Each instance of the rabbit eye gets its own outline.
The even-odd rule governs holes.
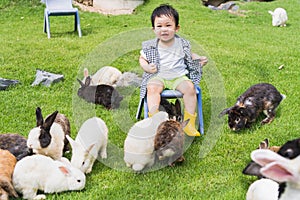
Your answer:
[[[82,164],[82,166],[86,163],[83,161]]]
[[[239,123],[240,122],[240,118],[236,118],[235,121],[235,123]]]
[[[77,180],[78,183],[82,182],[80,181],[82,180]]]

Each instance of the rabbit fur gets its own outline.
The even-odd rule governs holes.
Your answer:
[[[286,182],[286,187],[283,193],[280,195],[279,200],[298,200],[300,195],[300,156],[298,156],[292,160],[284,157],[274,152],[267,150],[262,149],[258,150],[254,150],[251,154],[251,159],[262,166],[261,170],[260,170],[263,175],[268,178],[280,183]]]
[[[114,87],[105,84],[97,85],[90,85],[91,80],[92,79],[88,76],[85,81],[85,83],[82,82],[78,79],[77,79],[81,86],[78,90],[77,95],[81,98],[87,101],[88,102],[102,105],[106,108],[109,109],[118,108],[123,98]]]
[[[159,109],[161,111],[166,111],[169,115],[169,119],[173,119],[175,116],[176,121],[182,122],[183,119],[183,115],[181,109],[181,105],[179,99],[176,99],[175,104],[171,102],[171,104],[166,98],[162,98],[161,96],[161,99]]]
[[[237,98],[237,101],[234,106],[225,109],[218,115],[221,117],[226,114],[228,114],[228,124],[230,129],[234,131],[238,131],[245,128],[249,128],[253,122],[255,122],[259,115],[263,112],[266,114],[266,118],[261,121],[261,124],[267,124],[271,123],[274,119],[276,114],[276,109],[282,100],[286,97],[280,94],[278,90],[272,85],[267,83],[258,83],[260,84],[253,85]]]
[[[64,116],[66,115],[61,114],[56,111],[47,117],[44,122],[41,109],[37,106],[36,113],[36,122],[37,126],[30,131],[28,136],[27,143],[28,148],[32,149],[34,153],[49,156],[55,160],[59,160],[63,155],[64,151],[68,150],[68,140],[66,139],[66,135],[70,135],[70,125],[69,120]]]
[[[5,134],[0,134],[0,149],[7,150],[11,153],[16,157],[17,161],[21,160],[23,157],[34,154],[33,153],[32,150],[30,150],[27,146],[27,139],[23,136],[18,134],[12,133],[9,133]]]
[[[13,186],[12,181],[12,177],[15,165],[17,161],[15,156],[8,151],[9,150],[4,150],[0,149],[0,200],[8,200],[10,195],[11,196],[14,197],[18,197],[18,195]]]
[[[287,141],[284,145],[283,144],[277,152],[280,156],[290,159],[294,159],[300,155],[300,137],[296,139]],[[250,161],[252,162],[244,169],[243,173],[249,175],[254,175],[259,177],[260,178],[264,177],[260,170],[261,170],[262,166],[254,161]],[[257,187],[252,186],[252,189],[250,189],[251,185],[249,188],[249,193],[253,196],[257,195],[256,199],[264,199],[264,197],[259,195],[258,196],[259,192],[255,191],[254,189],[258,187],[264,188],[269,186],[263,186],[262,182],[257,180],[255,185],[257,185]],[[276,194],[277,194],[276,200],[281,197],[281,196],[285,191],[287,186],[288,185],[284,182],[277,184],[276,188],[277,188]],[[247,173],[244,173],[245,169]],[[273,185],[274,187],[274,184],[270,184]],[[271,197],[273,194],[272,192]]]
[[[131,127],[124,142],[124,160],[127,167],[132,168],[136,172],[142,171],[145,167],[150,167],[154,164],[155,160],[154,149],[154,139],[156,132],[157,128],[159,124],[167,120],[168,120],[168,113],[161,111],[152,116],[151,118],[147,118],[137,122]]]
[[[259,178],[263,178],[263,177],[260,172],[260,168],[262,167],[253,161],[252,161],[243,169],[242,173],[246,175],[257,176]],[[272,151],[277,152],[280,150],[280,146],[269,146],[269,140],[266,138],[265,140],[261,141],[257,149],[268,149]]]
[[[298,138],[296,139],[287,141],[287,142],[280,147],[276,146],[269,147],[269,143],[267,139],[266,139],[263,141],[261,143],[258,149],[269,149],[272,151],[277,153],[282,156],[287,158],[292,159],[300,155],[300,138]],[[258,176],[258,178],[262,178],[263,177],[261,173],[260,172],[261,166],[253,161],[251,161],[245,168],[243,171],[243,174],[250,175]],[[263,143],[267,142],[266,143],[266,144]]]
[[[85,121],[80,128],[75,140],[68,136],[67,137],[71,145],[72,149],[72,153],[71,164],[85,173],[91,173],[93,165],[98,156],[99,152],[101,158],[107,158],[107,151],[108,133],[108,129],[104,121],[96,116]]]
[[[278,187],[279,189],[278,183],[270,179],[263,178],[258,180],[257,180],[250,185],[247,191],[246,196],[246,200],[278,200]]]
[[[286,26],[286,23],[288,19],[287,13],[285,9],[281,8],[277,8],[273,11],[268,11],[268,13],[272,15],[272,25],[275,26],[279,26],[281,27]]]
[[[45,194],[41,194],[37,195],[38,190],[44,191],[44,193],[56,193],[64,191],[75,190],[80,190],[84,188],[86,179],[85,175],[78,169],[74,167],[70,164],[66,158],[61,159],[64,161],[53,160],[49,157],[42,155],[34,155],[32,156],[28,156],[17,162],[13,175],[13,183],[15,188],[18,192],[22,194],[24,199],[44,199],[46,198]]]
[[[105,66],[101,68],[94,74],[90,76],[87,68],[84,68],[84,77],[82,81],[83,83],[85,82],[87,77],[89,76],[91,77],[91,81],[90,85],[94,85],[92,86],[104,84],[106,85],[115,86],[120,77],[121,77],[122,73],[121,71],[114,67],[109,66]]]
[[[154,148],[157,158],[161,161],[166,160],[169,166],[174,166],[176,162],[182,162],[186,159],[183,157],[184,145],[184,133],[183,129],[187,124],[189,120],[187,120],[181,123],[177,121],[171,119],[163,122],[158,126],[155,137],[154,142]]]

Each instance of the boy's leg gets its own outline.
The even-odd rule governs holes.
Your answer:
[[[158,112],[159,107],[160,103],[160,95],[163,90],[164,86],[164,85],[160,80],[154,79],[150,79],[147,85],[147,100],[148,104],[149,116],[151,116],[157,112]]]
[[[190,80],[185,80],[178,84],[179,85],[175,88],[183,94],[184,108],[185,106],[184,115],[184,120],[189,120],[188,124],[185,126],[184,130],[187,135],[192,136],[200,136],[200,133],[196,130],[195,126],[195,122],[197,114],[195,112],[197,101],[196,93],[194,85]]]

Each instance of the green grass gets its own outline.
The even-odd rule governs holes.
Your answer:
[[[30,129],[35,126],[35,107],[40,106],[45,116],[56,110],[67,115],[71,122],[71,130],[73,139],[84,120],[91,116],[99,115],[108,125],[110,142],[108,160],[96,163],[91,174],[87,175],[87,184],[83,191],[47,195],[47,199],[189,199],[238,200],[245,199],[245,194],[249,184],[256,178],[244,176],[241,172],[250,159],[250,152],[256,148],[261,140],[269,138],[272,145],[280,145],[299,136],[299,114],[298,110],[300,90],[299,83],[299,58],[300,52],[299,45],[300,9],[298,0],[277,0],[269,3],[257,2],[237,2],[241,10],[246,10],[245,17],[233,15],[225,11],[212,11],[202,6],[199,0],[173,0],[167,1],[179,11],[181,28],[178,33],[192,41],[193,51],[208,56],[210,61],[204,70],[203,78],[200,84],[203,91],[203,102],[205,129],[205,135],[194,140],[184,154],[187,159],[184,163],[173,168],[167,167],[141,174],[135,174],[126,170],[122,155],[123,143],[127,132],[134,122],[139,96],[139,88],[127,88],[120,90],[125,97],[120,109],[113,111],[107,111],[101,106],[96,106],[87,103],[76,96],[76,91],[79,86],[75,78],[82,79],[82,68],[87,67],[93,72],[105,65],[112,65],[123,71],[131,71],[141,74],[142,72],[138,64],[139,51],[142,40],[154,37],[151,31],[150,14],[162,1],[152,0],[137,8],[133,15],[107,16],[95,13],[80,12],[81,25],[83,37],[79,38],[77,33],[73,31],[73,17],[51,17],[51,30],[52,38],[48,39],[43,30],[43,16],[44,6],[37,0],[1,0],[0,8],[0,77],[19,80],[21,84],[0,92],[0,133],[14,132],[27,136]],[[267,82],[274,84],[287,97],[279,107],[277,116],[271,125],[260,126],[258,122],[251,129],[235,133],[228,129],[225,118],[220,119],[216,116],[221,110],[234,104],[238,96],[254,83]],[[39,86],[31,87],[37,68],[65,75],[64,80],[49,87]],[[271,17],[267,11],[277,7],[282,7],[287,10],[289,19],[287,27],[279,28],[271,26]],[[278,67],[283,64],[284,68],[279,71]]]

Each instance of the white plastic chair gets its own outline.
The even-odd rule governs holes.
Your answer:
[[[59,16],[74,15],[75,17],[75,31],[79,31],[78,32],[80,38],[82,35],[80,25],[79,13],[77,8],[73,8],[72,4],[72,0],[46,0],[45,3],[46,3],[46,7],[44,13],[44,32],[47,33],[48,38],[50,38],[50,21],[49,17],[52,16]]]

